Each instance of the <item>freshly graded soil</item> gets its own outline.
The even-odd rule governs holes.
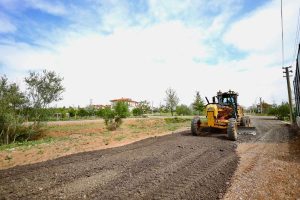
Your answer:
[[[201,136],[192,136],[189,130],[160,137],[150,138],[121,147],[81,153],[71,155],[40,163],[16,167],[0,171],[0,199],[219,199],[223,198],[230,199],[240,198],[244,199],[255,197],[264,199],[264,194],[260,193],[258,197],[252,194],[259,191],[247,187],[261,186],[267,182],[260,182],[259,177],[255,177],[255,173],[261,175],[261,166],[268,166],[270,171],[270,160],[259,159],[270,151],[258,148],[254,153],[251,145],[260,144],[264,146],[268,143],[287,142],[290,136],[285,124],[275,120],[254,118],[254,123],[257,127],[256,134],[240,134],[237,142],[229,141],[225,134],[219,132],[211,133],[205,133]],[[299,181],[295,176],[293,182],[296,188]],[[271,172],[264,180],[269,181],[268,177],[273,176]],[[258,154],[260,150],[264,150],[262,155]],[[282,180],[287,180],[283,175]]]
[[[236,144],[228,140],[221,134],[198,137],[192,136],[189,131],[164,136],[149,138],[126,146],[115,148],[76,154],[40,163],[16,167],[0,171],[0,195],[2,199],[81,199],[85,198],[90,199],[216,199],[222,197],[230,183],[230,179],[237,167],[238,159],[236,152],[235,153]]]

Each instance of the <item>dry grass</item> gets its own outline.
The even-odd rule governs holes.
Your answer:
[[[82,123],[76,123],[72,124],[68,123],[54,124],[48,126],[46,131],[44,132],[39,140],[30,142],[10,145],[1,147],[0,152],[0,169],[8,168],[13,166],[39,162],[67,155],[85,151],[89,151],[120,146],[149,137],[168,134],[174,131],[189,127],[190,123],[190,120],[181,121],[176,123],[168,122],[164,119],[158,118],[148,118],[144,119],[126,119],[119,129],[115,131],[109,131],[106,129],[103,121],[97,123],[93,122],[85,121]]]

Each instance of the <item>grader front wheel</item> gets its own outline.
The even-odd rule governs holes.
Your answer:
[[[191,125],[191,131],[193,135],[198,136],[201,134],[201,122],[200,117],[196,117],[192,120]]]
[[[229,139],[235,141],[237,140],[237,124],[235,119],[234,118],[230,118],[232,119],[229,119],[229,121],[227,129],[227,134]]]

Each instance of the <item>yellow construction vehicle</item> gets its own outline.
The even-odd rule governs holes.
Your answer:
[[[227,135],[230,140],[237,140],[237,127],[239,126],[250,127],[250,118],[244,115],[244,110],[237,102],[238,93],[230,90],[227,92],[223,92],[219,91],[216,96],[212,98],[211,104],[207,98],[206,99],[208,104],[206,105],[205,112],[207,120],[203,120],[198,116],[193,119],[191,125],[191,131],[193,135],[201,135],[202,131],[201,130],[208,127],[212,128],[223,129],[227,129]]]

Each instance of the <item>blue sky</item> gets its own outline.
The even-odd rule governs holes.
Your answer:
[[[212,96],[220,89],[224,90],[233,89],[240,93],[241,104],[248,106],[254,103],[261,96],[270,103],[286,100],[284,81],[281,74],[280,41],[280,0],[210,0],[189,0],[185,1],[173,0],[160,1],[154,0],[124,1],[105,0],[101,1],[91,0],[80,1],[36,0],[0,0],[0,73],[5,74],[22,85],[22,80],[28,71],[46,69],[55,70],[65,78],[66,93],[59,105],[87,105],[92,98],[95,104],[106,104],[111,99],[121,97],[130,97],[138,101],[146,99],[158,105],[164,101],[164,92],[169,86],[176,90],[182,103],[188,104],[192,102],[195,91],[199,91],[204,96]],[[285,0],[284,5],[286,63],[292,63],[292,58],[299,6],[299,2],[292,0]]]

